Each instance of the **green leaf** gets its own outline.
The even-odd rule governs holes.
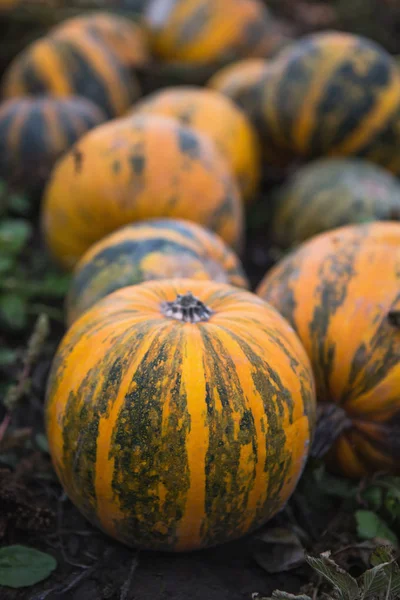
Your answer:
[[[15,588],[31,586],[47,578],[57,566],[57,563],[53,556],[42,552],[32,548],[19,545],[0,548],[0,585]]]
[[[376,486],[372,486],[367,488],[362,495],[362,499],[366,502],[370,510],[376,511],[382,507],[384,493],[381,487]]]
[[[35,436],[35,440],[37,445],[42,452],[49,453],[49,447],[48,443],[47,438],[43,433],[39,433]]]
[[[357,525],[357,530],[358,536],[362,539],[370,539],[379,538],[387,540],[396,546],[399,543],[396,535],[388,526],[384,520],[379,517],[376,513],[366,510],[358,510],[355,514]]]
[[[26,300],[18,294],[9,292],[0,296],[0,316],[2,321],[9,327],[16,330],[21,330],[27,325],[27,312],[28,308]]]
[[[320,555],[319,558],[308,556],[306,556],[306,560],[314,570],[315,570],[335,587],[341,600],[357,600],[360,591],[356,580],[332,560],[328,557],[331,555],[327,552]]]
[[[21,219],[4,219],[0,224],[0,250],[2,254],[17,255],[23,248],[27,242],[32,232],[32,227],[28,221]]]
[[[22,216],[29,214],[31,207],[31,203],[28,196],[26,195],[14,192],[8,196],[8,207],[12,212]]]
[[[381,593],[387,589],[388,578],[385,572],[385,566],[387,563],[376,566],[364,572],[363,574],[359,579],[360,584],[361,582],[363,593],[362,600],[366,600],[371,597],[377,594]]]
[[[0,348],[0,367],[6,367],[12,365],[16,360],[18,353],[17,351],[12,349],[6,348]]]

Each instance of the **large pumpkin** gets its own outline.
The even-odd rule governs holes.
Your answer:
[[[142,28],[130,19],[115,14],[99,11],[71,18],[65,21],[50,31],[50,36],[62,39],[75,39],[75,35],[92,36],[99,41],[112,50],[122,63],[126,64],[130,68],[144,65],[150,61],[149,51],[147,47],[147,38]]]
[[[181,551],[216,545],[237,538],[258,527],[283,507],[296,485],[306,460],[314,423],[314,393],[311,369],[305,352],[289,324],[272,308],[254,295],[225,284],[180,279],[149,282],[122,289],[104,298],[72,325],[57,351],[48,384],[46,407],[47,434],[54,466],[69,497],[88,519],[112,536],[127,544],[151,550]]]
[[[311,360],[316,380],[318,400],[332,413],[332,422],[340,435],[330,451],[329,460],[334,468],[351,477],[361,477],[383,469],[400,474],[400,328],[400,223],[381,223],[349,226],[319,235],[301,246],[268,273],[256,292],[281,312],[295,328]]]
[[[154,279],[183,278],[212,280],[246,288],[248,287],[248,282],[239,260],[217,235],[195,223],[179,219],[152,219],[133,225],[129,225],[104,238],[88,250],[75,268],[67,300],[67,321],[70,323],[86,310],[103,297],[120,288]]]
[[[274,67],[255,95],[259,102],[258,116],[265,143],[280,150],[309,159],[324,156],[357,156],[367,158],[394,171],[399,170],[400,158],[398,151],[400,132],[400,74],[395,61],[382,47],[367,39],[346,33],[324,32],[303,37],[281,52],[274,62]]]
[[[0,177],[8,181],[13,185],[20,189],[40,192],[57,159],[86,132],[105,120],[105,116],[95,104],[82,97],[56,98],[43,96],[10,99],[0,104]]]
[[[193,86],[179,86],[165,89],[151,94],[134,106],[132,113],[158,114],[178,119],[184,125],[188,125],[210,136],[227,159],[238,179],[239,186],[245,199],[250,202],[255,198],[260,178],[260,152],[259,143],[255,132],[244,114],[227,98],[215,91]]]
[[[397,179],[387,171],[378,166],[361,159],[332,159],[319,159],[297,170],[275,195],[273,214],[270,225],[270,235],[273,242],[284,248],[293,246],[321,232],[348,224],[377,220],[400,220],[400,186]]]
[[[255,56],[267,56],[273,53],[282,42],[282,36],[274,20],[261,0],[178,0],[174,2],[165,2],[165,0],[151,0],[145,12],[145,20],[149,30],[151,47],[156,56],[167,62],[175,62],[219,65],[237,59]]]
[[[72,267],[92,244],[123,225],[153,217],[169,217],[186,218],[204,225],[216,232],[230,245],[240,246],[243,228],[242,204],[236,182],[227,164],[211,140],[202,134],[171,119],[152,115],[139,115],[100,126],[82,138],[57,164],[46,190],[43,212],[44,232],[51,252],[65,267]]]
[[[110,117],[118,116],[125,112],[139,96],[139,86],[133,75],[111,50],[93,36],[83,35],[78,32],[74,38],[60,39],[50,37],[42,38],[32,43],[13,60],[3,78],[2,89],[4,98],[49,94],[62,97],[77,94],[95,102]]]

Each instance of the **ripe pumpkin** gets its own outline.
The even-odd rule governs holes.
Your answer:
[[[51,30],[50,35],[61,39],[70,39],[74,40],[76,35],[82,36],[92,36],[104,45],[112,50],[122,63],[131,68],[144,65],[150,61],[150,55],[147,46],[147,38],[143,30],[138,24],[127,18],[118,15],[100,11],[95,12],[70,18]]]
[[[99,302],[72,325],[57,351],[48,383],[46,406],[47,433],[54,466],[68,496],[88,520],[124,543],[151,550],[185,551],[215,545],[237,538],[258,527],[282,508],[294,489],[306,460],[314,423],[315,402],[312,372],[305,352],[289,324],[271,307],[249,292],[222,283],[176,279],[148,282],[116,291]]]
[[[208,87],[217,91],[228,97],[247,112],[247,99],[249,95],[249,91],[264,78],[270,67],[270,62],[262,58],[247,58],[228,65],[222,68],[215,73],[208,82]]]
[[[148,96],[134,106],[131,114],[158,114],[178,119],[184,125],[188,125],[210,136],[229,162],[237,178],[244,199],[251,203],[255,198],[260,179],[260,152],[259,143],[255,132],[244,114],[227,98],[215,91],[193,86],[178,86],[164,89]]]
[[[105,120],[105,115],[93,102],[81,97],[57,98],[44,96],[9,99],[0,104],[0,176],[19,189],[24,189],[33,192],[40,192],[52,169],[57,159],[67,150],[86,132]]]
[[[238,258],[217,235],[195,223],[179,219],[151,219],[134,225],[129,225],[111,234],[92,246],[85,254],[75,268],[67,299],[67,320],[70,324],[100,299],[120,288],[154,279],[187,278],[198,280],[212,280],[248,289],[249,284]]]
[[[3,78],[3,96],[7,98],[24,96],[49,94],[62,97],[73,95],[80,95],[94,101],[110,117],[118,116],[125,112],[139,96],[139,86],[134,77],[109,48],[92,36],[76,35],[74,39],[59,39],[50,37],[42,38],[32,43],[13,60]]]
[[[242,58],[254,56],[270,56],[282,42],[282,36],[274,20],[265,6],[260,0],[178,0],[174,2],[165,2],[165,0],[152,0],[145,11],[144,15],[150,35],[150,43],[153,53],[163,61],[203,64],[221,64]]]
[[[395,172],[399,170],[400,160],[398,149],[400,134],[400,74],[395,61],[385,50],[371,40],[347,33],[333,32],[324,32],[303,37],[281,52],[275,60],[272,71],[264,81],[262,92],[255,95],[259,102],[258,117],[263,136],[268,144],[288,153],[308,159],[324,156],[357,156],[371,160]]]
[[[274,306],[293,325],[310,357],[316,379],[317,399],[330,410],[334,407],[336,423],[344,426],[329,452],[328,459],[332,467],[347,476],[357,478],[382,470],[400,473],[400,396],[398,392],[400,384],[400,303],[400,223],[377,222],[369,224],[349,226],[321,234],[305,243],[279,263],[268,273],[257,290],[257,294]]]
[[[381,167],[360,159],[332,159],[317,160],[301,168],[283,185],[274,198],[274,208],[270,226],[270,236],[274,243],[284,248],[293,246],[321,232],[349,224],[377,220],[400,220],[400,185],[395,177]]]
[[[86,250],[95,242],[124,225],[151,217],[167,217],[186,218],[204,225],[216,232],[230,245],[240,246],[243,229],[243,208],[236,182],[225,160],[208,137],[171,119],[152,115],[138,115],[101,125],[82,138],[57,164],[46,189],[43,211],[43,226],[49,249],[57,260],[67,268],[73,267]]]

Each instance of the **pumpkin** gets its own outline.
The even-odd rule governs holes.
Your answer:
[[[74,40],[76,35],[83,36],[92,36],[104,45],[111,49],[123,64],[131,68],[138,66],[142,66],[149,62],[150,58],[149,51],[147,47],[147,39],[143,30],[138,24],[127,18],[118,15],[100,11],[95,12],[82,15],[68,19],[56,27],[51,30],[50,35],[61,39],[70,39]]]
[[[148,282],[116,291],[99,302],[74,323],[62,341],[54,360],[48,384],[46,402],[46,424],[51,454],[56,471],[69,497],[87,519],[118,540],[133,546],[153,550],[181,551],[216,545],[237,538],[258,527],[283,507],[296,485],[306,460],[314,423],[314,384],[308,359],[293,329],[275,310],[253,294],[222,283],[175,279]]]
[[[253,93],[259,127],[267,145],[289,154],[309,159],[325,156],[356,156],[368,159],[394,171],[399,170],[400,158],[398,151],[400,132],[400,74],[395,61],[382,47],[367,39],[346,33],[324,32],[303,37],[281,52],[276,58],[269,74]]]
[[[102,298],[120,288],[154,279],[185,278],[200,280],[212,280],[229,284],[248,289],[249,284],[238,258],[217,235],[195,223],[179,219],[150,219],[133,225],[129,225],[107,236],[90,248],[78,263],[74,271],[67,299],[67,320],[70,324],[82,313]]]
[[[266,276],[257,290],[258,295],[274,306],[293,325],[310,357],[316,379],[317,397],[323,409],[331,411],[331,423],[335,422],[338,436],[328,454],[327,459],[332,468],[349,477],[358,478],[383,470],[400,474],[400,396],[398,391],[400,383],[400,303],[400,223],[377,222],[363,225],[352,225],[321,234],[303,244],[274,267]]]
[[[94,101],[105,113],[108,117],[118,116],[125,112],[139,96],[139,87],[134,77],[109,48],[92,36],[75,35],[75,39],[59,39],[50,37],[42,38],[32,43],[13,60],[4,75],[2,88],[4,98],[49,94],[61,97],[77,94]]]
[[[178,86],[164,89],[148,96],[134,106],[132,113],[157,114],[176,118],[184,125],[188,125],[210,136],[229,162],[236,176],[244,198],[249,202],[253,201],[257,191],[260,178],[260,153],[259,142],[251,124],[243,113],[227,98],[215,91],[193,86]]]
[[[201,64],[221,64],[242,58],[254,56],[270,56],[282,42],[283,37],[266,7],[260,0],[178,0],[174,2],[165,2],[165,0],[152,0],[143,15],[149,31],[151,49],[156,56],[166,62],[177,62]]]
[[[239,248],[243,231],[243,208],[236,182],[225,160],[208,137],[169,118],[151,115],[139,115],[99,126],[84,136],[57,164],[46,189],[43,210],[43,229],[50,251],[59,262],[68,268],[73,267],[86,250],[95,242],[124,225],[147,218],[158,217],[186,218],[204,225],[219,234],[229,244]]]
[[[87,131],[105,120],[105,116],[99,108],[92,102],[82,97],[56,98],[44,96],[9,99],[0,104],[0,177],[6,180],[16,187],[34,192],[41,191],[46,180],[57,159],[82,135]]]
[[[215,90],[230,98],[239,106],[247,111],[247,100],[250,90],[263,79],[270,67],[270,62],[262,58],[247,58],[233,63],[226,66],[217,71],[210,79],[207,84],[210,88]]]
[[[293,246],[321,232],[348,224],[377,220],[400,220],[400,186],[396,178],[386,170],[365,160],[355,158],[349,159],[332,158],[330,159],[320,159],[298,169],[277,193],[274,199],[274,208],[270,226],[270,236],[274,243],[284,248]]]

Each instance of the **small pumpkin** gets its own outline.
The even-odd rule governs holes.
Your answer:
[[[76,35],[92,36],[108,48],[110,48],[123,64],[130,68],[146,65],[150,60],[150,56],[147,44],[147,38],[143,30],[138,24],[128,18],[107,12],[97,11],[71,18],[64,21],[59,25],[50,31],[50,36],[68,40],[72,38],[74,40]]]
[[[85,254],[75,268],[67,299],[67,320],[69,325],[85,311],[102,298],[120,288],[150,280],[174,278],[188,278],[196,280],[212,280],[245,288],[249,285],[239,260],[235,254],[217,235],[195,223],[179,219],[150,219],[133,225],[129,225],[111,234],[92,246]]]
[[[247,112],[247,104],[249,95],[249,91],[265,77],[270,67],[270,61],[262,58],[248,58],[237,61],[222,68],[215,73],[207,83],[208,87],[217,91],[228,97]]]
[[[283,36],[265,5],[259,0],[179,0],[167,3],[163,0],[152,0],[144,14],[150,37],[150,43],[153,53],[163,61],[202,64],[222,64],[242,58],[254,56],[270,56],[282,42]]]
[[[293,491],[305,464],[314,424],[315,400],[312,373],[306,354],[292,328],[274,309],[249,292],[222,283],[175,279],[148,282],[116,291],[99,302],[72,325],[57,351],[48,383],[46,403],[46,427],[54,467],[69,497],[86,518],[106,532],[126,544],[151,550],[182,551],[211,546],[235,539],[260,526],[282,508]]]
[[[292,325],[299,336],[310,358],[316,379],[317,397],[322,407],[330,412],[338,435],[327,457],[332,468],[349,477],[359,478],[381,470],[400,473],[400,343],[400,223],[377,222],[369,224],[348,226],[321,234],[303,244],[274,267],[266,276],[257,290],[258,295],[275,307]]]
[[[169,118],[152,115],[139,115],[101,125],[87,134],[58,162],[46,189],[43,210],[43,227],[48,246],[55,258],[67,268],[71,268],[92,244],[124,225],[147,218],[158,217],[186,218],[204,225],[217,233],[230,245],[240,247],[243,231],[243,208],[237,184],[225,160],[208,137]]]
[[[260,179],[260,153],[259,142],[251,124],[243,113],[227,98],[215,91],[193,86],[178,86],[164,89],[148,96],[135,105],[132,111],[133,115],[140,113],[147,114],[157,114],[178,119],[184,125],[190,126],[210,136],[216,144],[219,149],[229,162],[237,178],[244,199],[251,203],[255,198]]]
[[[288,154],[309,159],[325,156],[356,156],[368,159],[395,172],[399,170],[400,159],[398,151],[400,132],[400,74],[394,58],[375,42],[359,36],[334,31],[308,35],[293,43],[279,54],[273,62],[273,67],[255,97],[255,101],[259,102],[257,119],[266,144]]]
[[[40,193],[57,159],[75,143],[84,133],[104,121],[106,117],[94,103],[82,97],[57,98],[43,96],[18,98],[7,100],[0,104],[0,177],[8,181],[14,188]]]
[[[338,159],[331,158],[314,161],[297,170],[275,195],[273,214],[270,225],[270,236],[274,243],[283,248],[291,247],[321,232],[349,224],[377,220],[400,220],[400,184],[392,174],[378,166],[361,159]]]
[[[68,40],[49,37],[41,38],[28,46],[11,62],[3,77],[2,88],[4,98],[48,94],[61,97],[73,95],[81,95],[96,103],[108,117],[118,116],[124,113],[139,96],[139,86],[134,76],[110,49],[92,36],[75,35],[75,39],[69,38]]]

